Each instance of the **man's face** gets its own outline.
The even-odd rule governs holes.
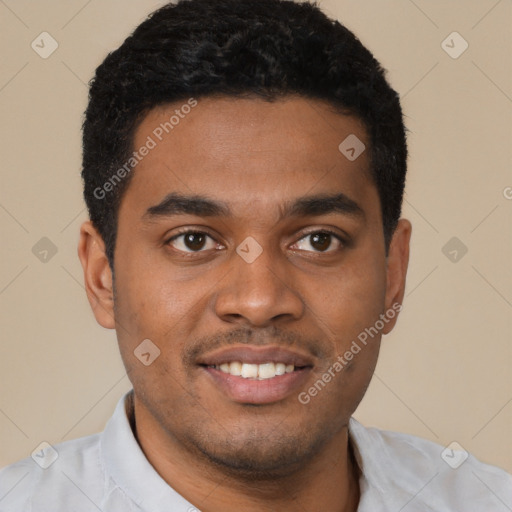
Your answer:
[[[343,431],[369,384],[377,359],[381,334],[374,337],[306,404],[299,400],[351,346],[352,342],[391,306],[403,282],[394,287],[386,259],[379,196],[370,176],[368,150],[351,162],[337,147],[352,133],[369,148],[368,136],[359,120],[338,114],[321,102],[293,97],[271,103],[256,99],[231,99],[203,98],[160,142],[153,131],[172,116],[181,103],[152,110],[136,130],[134,148],[145,145],[149,136],[157,143],[136,167],[120,206],[115,257],[115,319],[121,353],[135,392],[136,413],[166,435],[170,444],[228,467],[257,472],[277,472],[282,468],[302,464]],[[149,366],[143,365],[133,352],[147,338],[162,351]]]

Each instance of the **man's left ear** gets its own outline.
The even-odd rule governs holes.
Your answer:
[[[405,290],[406,277],[409,259],[410,240],[412,229],[411,223],[405,219],[400,219],[391,240],[387,260],[387,280],[385,302],[386,311],[392,308],[398,313],[401,308]],[[382,334],[388,334],[393,328],[399,315],[397,314],[386,324]]]

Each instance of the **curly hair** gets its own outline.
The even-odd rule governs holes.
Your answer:
[[[182,0],[177,3],[170,3],[152,13],[124,42],[118,49],[110,53],[99,67],[90,83],[89,100],[83,123],[83,166],[84,196],[91,220],[105,242],[107,256],[113,270],[118,213],[121,200],[133,173],[129,173],[104,195],[97,192],[132,155],[135,130],[146,114],[155,106],[207,96],[258,97],[272,102],[289,94],[327,101],[342,113],[354,115],[362,121],[369,137],[370,172],[379,194],[385,240],[387,248],[400,216],[407,164],[406,134],[398,95],[387,82],[384,69],[352,32],[338,22],[327,17],[315,3],[284,0]]]

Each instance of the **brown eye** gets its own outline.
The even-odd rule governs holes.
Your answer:
[[[331,240],[332,236],[326,233],[318,233],[311,236],[311,246],[317,250],[321,251],[325,251],[329,248],[331,244]]]
[[[210,249],[215,248],[215,242],[207,233],[189,231],[185,233],[180,234],[172,238],[168,243],[170,245],[174,248],[179,251],[191,253],[192,252],[200,252],[206,249]]]
[[[200,233],[189,233],[184,236],[184,242],[185,246],[191,250],[196,251],[201,249],[205,246],[206,239],[205,235]]]
[[[337,236],[331,233],[323,231],[308,234],[298,241],[294,246],[300,250],[311,252],[332,252],[341,248],[342,246],[342,240]]]

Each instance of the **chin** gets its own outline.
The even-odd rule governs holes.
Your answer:
[[[195,446],[207,460],[225,473],[238,479],[258,480],[262,481],[290,476],[317,456],[329,439],[324,435],[313,437],[310,432],[299,435],[286,435],[273,430],[267,436],[250,432],[236,439],[227,439],[225,435],[221,442],[215,442],[209,437],[208,442],[194,442]]]

